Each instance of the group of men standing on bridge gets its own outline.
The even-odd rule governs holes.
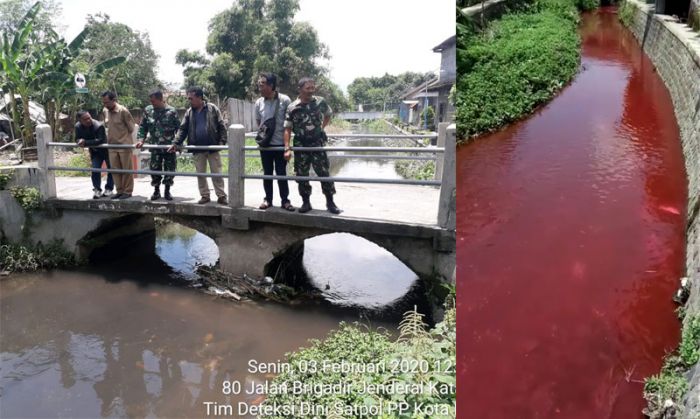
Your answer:
[[[324,99],[315,95],[315,80],[303,77],[298,83],[299,95],[295,101],[277,91],[277,76],[271,73],[260,73],[257,83],[261,96],[255,103],[256,120],[259,125],[274,117],[274,129],[269,147],[283,147],[283,150],[260,149],[264,175],[286,176],[286,166],[292,155],[292,134],[294,147],[323,147],[328,141],[324,130],[333,112]],[[205,100],[203,90],[198,87],[187,88],[187,98],[190,105],[181,121],[178,117],[176,109],[166,103],[160,90],[150,91],[149,98],[151,104],[145,108],[137,131],[135,148],[140,150],[146,143],[162,147],[149,149],[151,154],[149,167],[151,171],[175,172],[177,168],[176,152],[181,151],[185,138],[190,146],[202,147],[227,144],[227,131],[221,112],[215,105]],[[90,148],[91,168],[100,169],[105,162],[107,169],[132,170],[132,138],[136,125],[128,109],[117,102],[117,95],[109,91],[102,93],[104,123],[94,120],[88,111],[78,111],[78,121],[75,125],[75,138],[78,146]],[[133,173],[108,173],[104,191],[101,187],[101,172],[92,171],[93,198],[129,199],[133,194]],[[294,171],[297,176],[308,177],[311,166],[318,177],[329,177],[329,162],[325,150],[308,151],[294,149]],[[192,149],[195,168],[198,173],[206,173],[208,164],[212,174],[221,174],[222,164],[219,150]],[[150,200],[172,200],[171,188],[174,183],[174,174],[151,174],[151,184],[154,188]],[[326,198],[326,208],[335,215],[341,212],[334,202],[335,187],[333,181],[322,181],[322,190]],[[298,183],[302,204],[298,212],[305,213],[312,209],[310,201],[311,187],[308,180],[300,179]],[[290,211],[296,211],[289,198],[287,179],[278,179],[281,208]],[[228,204],[223,177],[211,177],[218,204]],[[273,206],[273,180],[263,179],[265,196],[258,208],[264,210]],[[210,203],[210,190],[205,176],[198,176],[199,204]],[[105,144],[124,146],[107,149],[94,147]],[[160,190],[161,182],[165,186],[162,196]]]

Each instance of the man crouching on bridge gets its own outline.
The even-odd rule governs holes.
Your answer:
[[[294,147],[323,147],[328,140],[324,130],[330,121],[332,110],[322,97],[314,96],[315,90],[315,81],[311,78],[303,78],[298,82],[299,97],[288,106],[284,125],[285,129],[284,136],[285,151],[284,158],[288,161],[291,157],[291,150],[288,145],[290,143],[291,133],[294,132]],[[329,177],[329,161],[325,151],[305,151],[299,150],[294,152],[294,169],[297,176],[308,176],[311,165],[318,177]],[[326,198],[326,204],[328,211],[334,214],[338,214],[342,211],[335,205],[333,198],[335,192],[334,181],[321,181],[322,190]],[[305,180],[298,180],[298,186],[303,202],[299,209],[299,213],[306,213],[312,209],[310,202],[311,188],[309,181]]]
[[[104,162],[108,170],[111,168],[107,149],[92,147],[107,143],[105,128],[103,124],[93,119],[88,111],[79,111],[77,115],[79,122],[75,124],[75,140],[80,147],[89,147],[91,166],[94,169],[100,169]],[[93,199],[97,199],[101,197],[111,197],[114,184],[112,174],[108,173],[104,192],[102,192],[101,185],[101,172],[92,172],[91,177],[93,188]]]

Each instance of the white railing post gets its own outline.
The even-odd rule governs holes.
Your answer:
[[[228,147],[229,161],[228,178],[229,200],[229,206],[233,208],[240,208],[244,206],[245,192],[244,190],[245,186],[243,177],[245,174],[245,127],[240,124],[231,124],[228,129]]]
[[[134,170],[142,170],[143,168],[141,154],[142,149],[138,149],[134,148],[132,152],[132,158]],[[132,134],[132,144],[135,144],[137,141],[137,136],[139,128],[139,124],[135,124],[135,128]],[[141,178],[145,176],[141,174],[133,174],[134,178]]]
[[[450,123],[444,122],[438,123],[438,130],[437,147],[445,147],[447,128]],[[442,177],[444,161],[444,153],[438,153],[436,157],[435,163],[435,167],[434,180],[440,180]]]
[[[47,168],[54,165],[54,156],[53,149],[47,145],[52,141],[52,131],[50,126],[46,124],[39,124],[36,129],[38,164],[40,170],[39,181],[40,192],[43,199],[56,198],[56,190],[55,175],[53,171],[49,171]]]
[[[442,169],[442,181],[440,193],[438,213],[438,225],[446,229],[455,231],[456,227],[456,161],[455,157],[456,153],[456,124],[450,124],[446,129],[444,148],[444,163]]]

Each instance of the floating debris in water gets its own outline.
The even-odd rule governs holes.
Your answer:
[[[207,290],[210,294],[227,298],[231,298],[240,301],[241,297],[237,294],[225,289],[223,290],[219,288],[212,286],[210,286]]]
[[[219,270],[213,267],[207,266],[199,266],[197,271],[203,283],[207,287],[205,291],[210,294],[239,301],[250,299],[262,298],[279,302],[292,302],[293,299],[304,297],[314,297],[308,293],[303,295],[293,288],[283,284],[275,284],[270,277],[259,280],[251,277],[245,274],[241,276],[236,276]]]
[[[659,209],[668,213],[670,213],[676,215],[680,215],[681,212],[676,208],[671,206],[661,205],[663,206],[659,206]]]
[[[679,304],[684,304],[688,299],[690,295],[690,287],[689,281],[687,277],[680,278],[680,287],[677,291],[673,298],[674,301]]]

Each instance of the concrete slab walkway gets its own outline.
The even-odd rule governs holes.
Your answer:
[[[336,183],[336,203],[344,211],[339,217],[361,218],[427,225],[433,225],[437,223],[438,204],[440,191],[438,187],[426,186],[372,184]],[[92,185],[89,177],[56,177],[57,198],[61,200],[79,200],[92,201]],[[198,205],[199,196],[196,179],[189,177],[177,177],[171,191],[175,199],[170,203]],[[264,196],[262,180],[245,180],[245,207],[257,208]],[[153,190],[150,184],[150,176],[135,179],[133,197],[125,201],[148,202]],[[311,198],[312,205],[316,214],[320,211],[327,214],[325,210],[325,198],[321,192],[320,182],[312,182],[313,192]],[[297,209],[301,204],[296,182],[290,182],[290,200]],[[288,212],[278,207],[280,203],[275,180],[275,206],[265,211]],[[208,179],[212,198],[216,198],[209,178]],[[161,204],[168,203],[162,199],[154,202]],[[215,201],[205,206],[216,206]]]

